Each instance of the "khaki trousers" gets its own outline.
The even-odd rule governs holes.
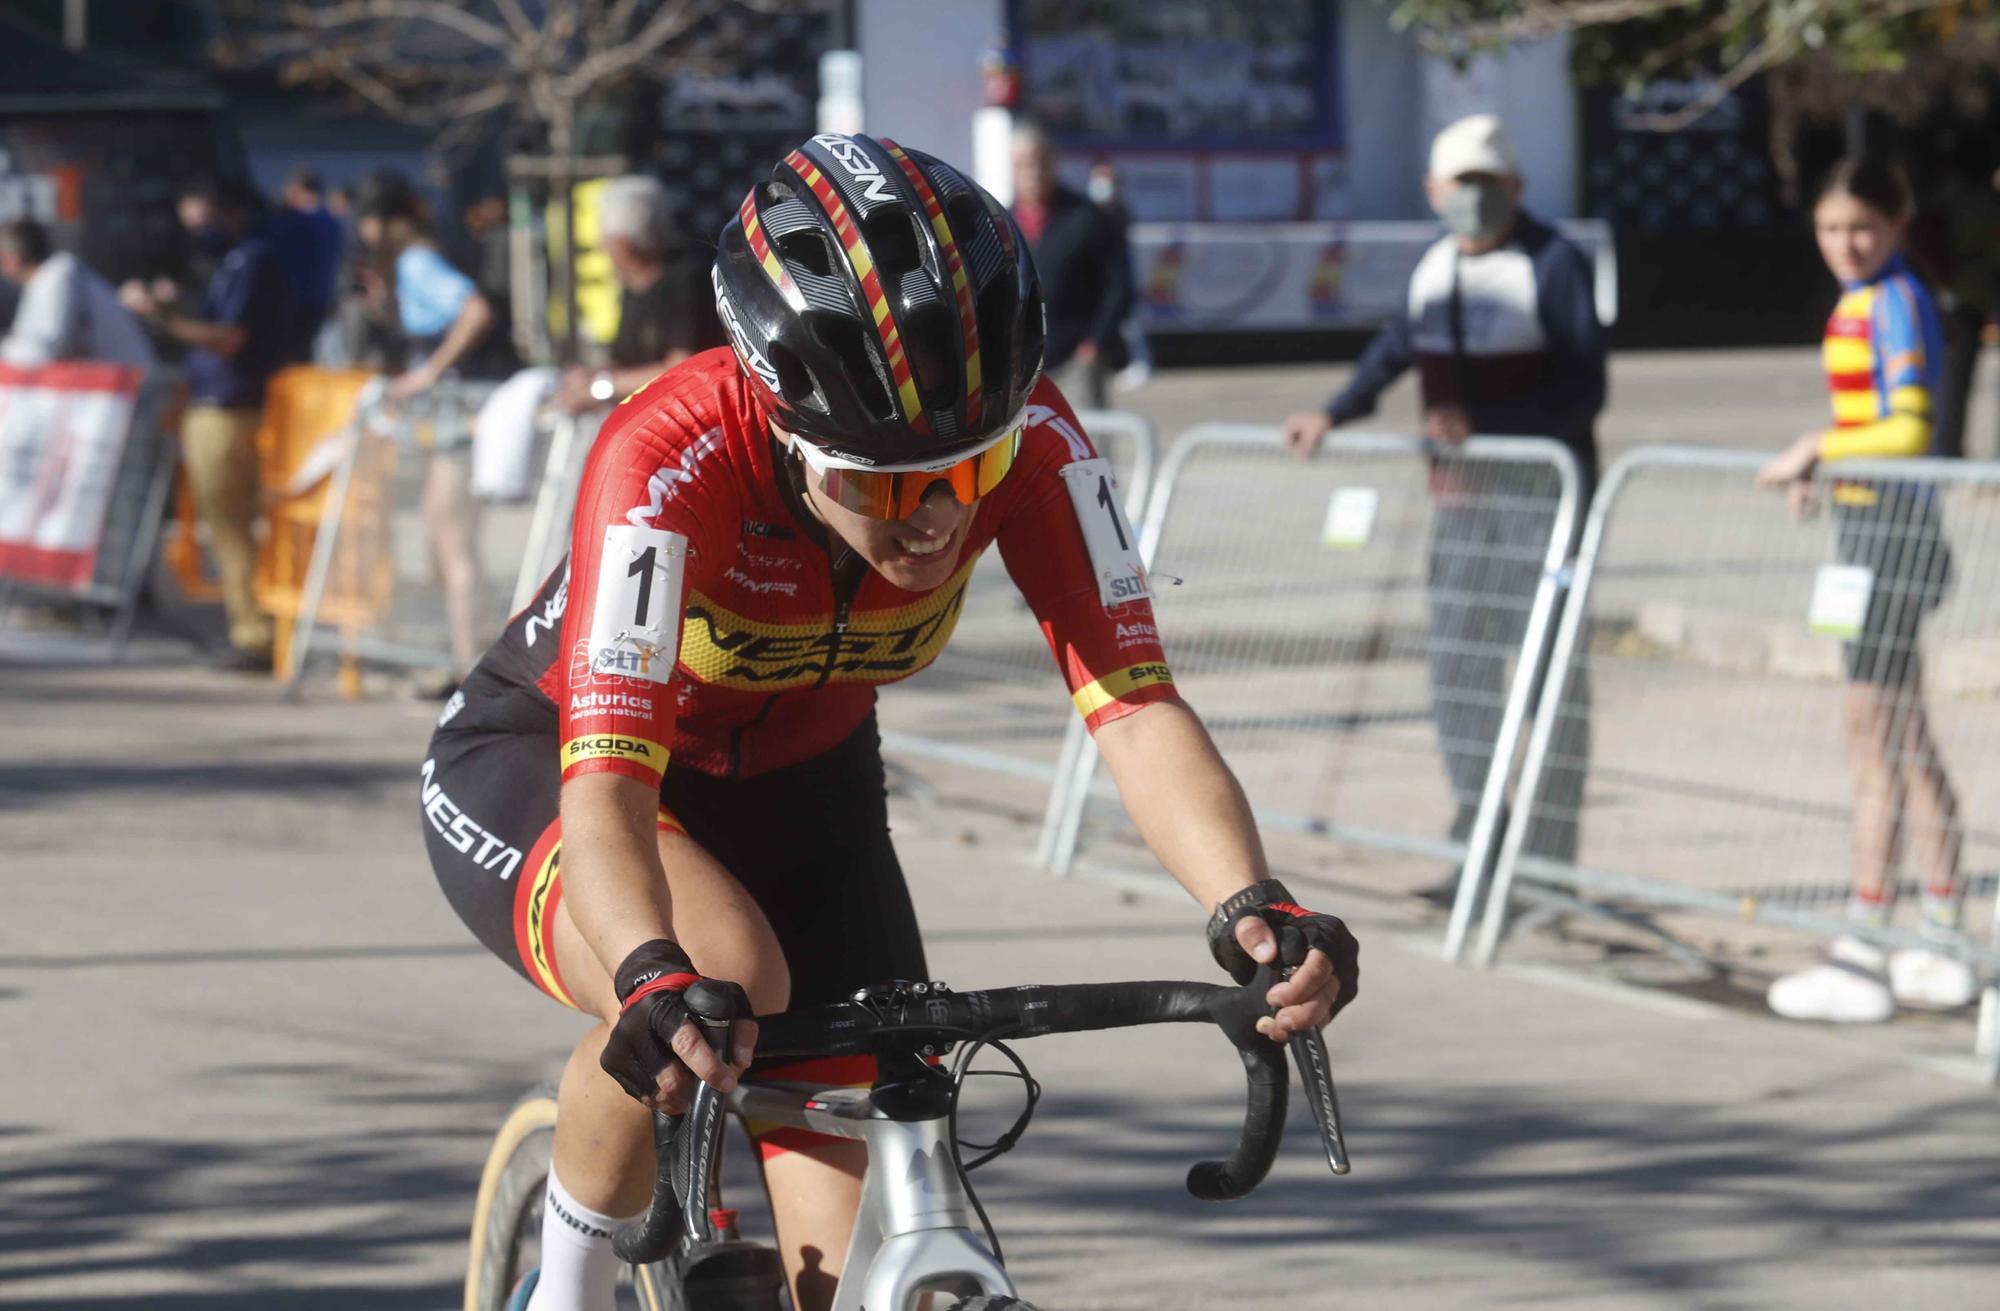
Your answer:
[[[259,473],[254,437],[261,417],[258,407],[224,407],[198,403],[188,408],[181,427],[184,465],[199,517],[207,531],[210,552],[220,576],[231,644],[244,651],[267,652],[272,648],[274,630],[271,618],[258,607],[254,594],[253,577],[257,549],[253,529],[258,513]]]

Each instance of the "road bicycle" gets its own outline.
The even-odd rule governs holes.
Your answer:
[[[1028,1311],[1001,1261],[999,1241],[971,1186],[969,1172],[1014,1146],[1032,1116],[1040,1087],[1004,1040],[1163,1023],[1216,1023],[1242,1057],[1248,1102],[1236,1147],[1225,1160],[1196,1163],[1185,1182],[1196,1198],[1219,1201],[1244,1197],[1262,1181],[1277,1155],[1287,1110],[1287,1049],[1255,1032],[1256,1019],[1271,1012],[1263,997],[1281,975],[1261,966],[1255,979],[1243,987],[1168,981],[1017,987],[959,993],[938,982],[893,982],[858,991],[845,1003],[759,1018],[758,1057],[802,1058],[866,1054],[877,1057],[878,1077],[869,1089],[748,1078],[726,1097],[701,1084],[685,1117],[656,1116],[657,1178],[649,1213],[614,1236],[614,1249],[633,1267],[632,1294],[644,1311],[780,1311],[788,1305],[780,1256],[774,1248],[742,1239],[720,1193],[721,1130],[727,1115],[865,1142],[869,1154],[859,1210],[833,1311],[918,1311],[927,1295],[950,1311]],[[504,1311],[511,1291],[535,1265],[555,1111],[553,1092],[544,1088],[518,1102],[495,1139],[480,1186],[465,1293],[465,1311]],[[1011,1061],[1024,1082],[1027,1103],[1011,1129],[969,1164],[961,1156],[957,1104],[974,1056],[989,1047]],[[1332,1172],[1349,1172],[1335,1089],[1322,1036],[1315,1030],[1289,1040]]]

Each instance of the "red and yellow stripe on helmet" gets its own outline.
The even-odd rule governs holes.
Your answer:
[[[788,154],[785,161],[798,173],[826,211],[862,287],[887,356],[904,417],[916,431],[929,429],[910,366],[877,271],[856,225],[833,185],[802,152],[795,150]]]
[[[980,421],[983,407],[982,373],[977,324],[967,275],[951,229],[933,189],[921,171],[896,143],[885,138],[882,143],[915,189],[944,254],[946,268],[951,279],[960,320],[967,400],[967,423],[976,428]]]

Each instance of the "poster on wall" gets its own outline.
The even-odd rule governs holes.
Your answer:
[[[114,486],[131,428],[141,371],[102,364],[66,363],[29,371],[0,366],[0,577],[68,590],[83,590],[91,584]]]
[[[1152,0],[1142,5],[1085,0],[1016,0],[1012,7],[1024,102],[1051,133],[1076,146],[1338,147],[1331,7],[1318,0],[1239,0],[1217,5],[1205,0]]]
[[[1325,178],[1339,175],[1341,142],[1333,7],[1320,0],[1235,0],[1223,6],[1202,0],[1152,0],[1144,6],[1098,0],[1014,0],[1010,7],[1012,45],[1020,64],[1022,109],[1052,135],[1064,150],[1066,173],[1105,160],[1117,168],[1127,207],[1141,221],[1260,221],[1341,217],[1341,193],[1328,194]]]

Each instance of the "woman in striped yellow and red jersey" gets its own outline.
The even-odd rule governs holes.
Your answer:
[[[1943,537],[1934,487],[1908,481],[1834,478],[1832,492],[1839,560],[1869,570],[1870,582],[1857,633],[1845,645],[1847,755],[1856,790],[1853,888],[1848,914],[1858,930],[1887,927],[1899,881],[1897,863],[1906,831],[1924,873],[1923,929],[1940,937],[1957,936],[1964,890],[1959,868],[1963,831],[1956,797],[1924,710],[1917,636],[1922,617],[1941,602],[1951,579],[1951,550]],[[1786,488],[1801,516],[1811,504],[1811,474],[1820,462],[1913,458],[1934,455],[1934,403],[1944,351],[1936,305],[1900,252],[1912,207],[1907,181],[1892,164],[1849,158],[1831,172],[1814,205],[1813,220],[1821,255],[1844,288],[1822,343],[1835,426],[1804,435],[1763,467],[1759,485]],[[1898,1005],[1963,1006],[1977,993],[1971,970],[1946,952],[1912,948],[1891,953],[1850,934],[1832,943],[1830,962],[1776,979],[1768,993],[1772,1009],[1791,1018],[1869,1023],[1890,1018]]]

